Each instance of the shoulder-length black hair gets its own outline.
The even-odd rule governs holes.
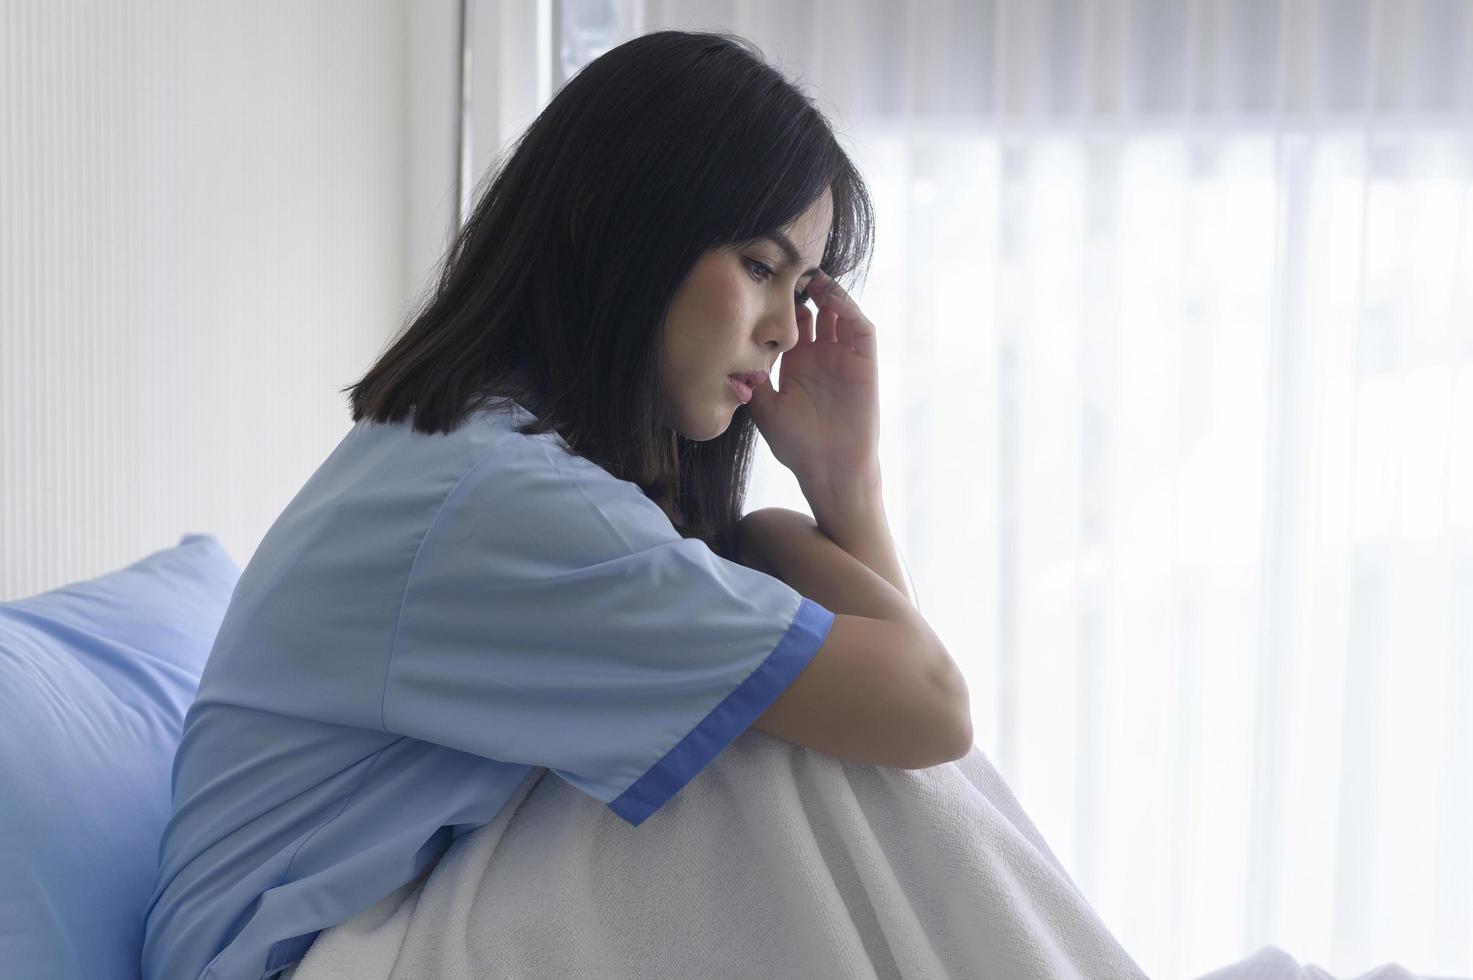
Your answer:
[[[726,432],[708,441],[688,440],[663,423],[658,371],[663,323],[674,293],[695,262],[712,248],[750,241],[793,222],[829,189],[834,215],[820,265],[839,281],[869,259],[873,243],[873,208],[861,177],[811,99],[766,62],[755,44],[728,32],[659,31],[636,37],[593,60],[566,83],[493,170],[473,212],[447,250],[438,284],[406,328],[350,391],[353,419],[396,423],[410,415],[416,431],[448,434],[491,399],[510,396],[539,415],[517,431],[530,434],[555,430],[578,455],[637,485],[663,508],[683,537],[699,537],[723,557],[733,557],[734,533],[745,499],[756,429],[747,405],[739,405]]]

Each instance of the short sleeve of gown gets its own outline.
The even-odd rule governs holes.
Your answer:
[[[385,730],[506,762],[545,767],[636,826],[671,798],[770,706],[811,661],[833,625],[833,613],[771,576],[717,556],[702,540],[682,538],[663,511],[636,486],[538,437],[524,437],[499,447],[472,467],[446,498],[419,549],[408,577],[385,679],[382,713]]]

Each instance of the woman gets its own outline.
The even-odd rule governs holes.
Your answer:
[[[880,505],[875,329],[835,281],[863,259],[872,237],[871,208],[858,174],[811,103],[739,38],[661,31],[612,49],[570,81],[521,138],[451,248],[434,296],[351,392],[354,427],[272,525],[241,577],[183,727],[158,878],[146,920],[143,977],[259,980],[299,961],[318,934],[426,876],[455,839],[491,822],[528,777],[548,769],[637,828],[749,727],[854,762],[919,769],[964,756],[971,737],[966,688],[951,658],[911,603]],[[818,520],[776,509],[740,517],[755,427],[800,479]],[[785,351],[780,392],[767,377]]]

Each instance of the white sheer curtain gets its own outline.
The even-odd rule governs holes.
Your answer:
[[[855,292],[880,330],[887,507],[926,614],[968,674],[978,738],[1106,922],[1152,977],[1193,977],[1271,943],[1347,977],[1389,960],[1419,972],[1473,974],[1473,5],[1465,0],[834,2],[594,2],[556,5],[565,74],[631,35],[664,28],[730,28],[750,38],[816,95],[869,178],[880,216],[872,274]],[[805,507],[788,474],[766,456],[750,504]]]

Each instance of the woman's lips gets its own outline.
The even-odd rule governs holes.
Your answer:
[[[728,380],[729,384],[736,394],[741,403],[746,404],[751,400],[753,393],[752,388],[744,381],[734,375],[729,375]]]

